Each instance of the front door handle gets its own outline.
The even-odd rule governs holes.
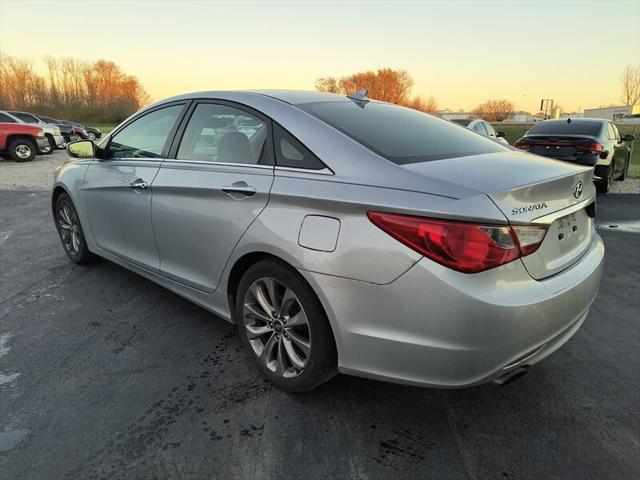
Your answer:
[[[253,196],[256,192],[256,188],[247,184],[247,183],[243,181],[239,181],[232,184],[233,185],[226,186],[222,188],[222,191],[228,194],[237,194],[245,196]]]
[[[133,182],[129,184],[130,188],[135,189],[146,190],[149,186],[150,185],[141,179],[137,179]]]

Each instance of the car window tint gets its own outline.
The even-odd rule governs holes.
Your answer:
[[[177,159],[197,161],[256,164],[261,163],[269,163],[262,156],[268,132],[266,122],[245,111],[230,106],[224,105],[203,103],[196,106],[183,135],[177,154]]]
[[[621,139],[621,135],[616,125],[615,124],[611,124],[612,129],[614,134],[614,139],[619,140]]]
[[[496,136],[496,134],[495,130],[491,124],[485,122],[484,125],[488,132],[489,136]]]
[[[329,102],[314,102],[297,106],[337,129],[374,152],[397,164],[405,164],[471,155],[507,151],[505,147],[465,129],[459,128],[452,123],[415,110],[385,103],[372,101],[366,103],[349,101],[333,101]]]
[[[274,140],[276,155],[276,165],[278,166],[316,170],[327,168],[315,155],[293,136],[278,124],[274,124]]]
[[[578,120],[572,119],[571,122],[564,120],[558,120],[546,121],[539,123],[532,127],[526,135],[571,134],[598,136],[602,127],[602,122],[597,122],[585,120]]]
[[[27,123],[38,123],[38,119],[35,117],[29,114],[20,112],[12,112],[12,114],[21,120]]]
[[[109,147],[107,158],[159,158],[169,135],[184,106],[180,104],[155,110],[135,120],[114,135]]]
[[[477,122],[474,126],[474,130],[479,133],[485,136],[489,135],[488,134],[483,122]]]
[[[8,115],[1,113],[0,114],[0,122],[11,123],[16,123],[16,121]]]

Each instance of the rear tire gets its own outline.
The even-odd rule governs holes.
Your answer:
[[[75,206],[67,193],[61,193],[56,200],[54,214],[55,223],[66,254],[75,264],[83,264],[94,260],[95,256],[89,251]]]
[[[615,166],[613,162],[608,166],[606,177],[602,178],[599,182],[595,184],[597,193],[608,193],[610,186],[611,182],[613,179],[613,174],[615,170]]]
[[[88,132],[87,135],[88,139],[92,141],[95,141],[97,137],[96,138],[96,134],[92,132]]]
[[[24,138],[19,138],[14,140],[10,143],[8,151],[10,156],[14,161],[19,162],[28,162],[32,161],[35,157],[37,153],[37,147],[34,141],[30,139]]]
[[[56,145],[54,140],[52,136],[47,136],[47,138],[49,145],[49,149],[45,151],[42,152],[45,154],[52,154],[56,149]]]
[[[307,391],[327,381],[337,374],[337,353],[333,334],[324,310],[312,289],[300,274],[293,269],[275,260],[263,260],[250,267],[240,281],[235,298],[234,319],[245,348],[261,372],[271,384],[284,391],[299,393]]]
[[[625,164],[625,166],[622,172],[618,178],[617,181],[624,181],[626,178],[628,174],[629,165],[630,161],[630,158],[628,158]]]

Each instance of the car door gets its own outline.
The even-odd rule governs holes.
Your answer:
[[[204,292],[215,291],[228,259],[239,239],[267,204],[274,176],[270,119],[242,105],[229,102],[204,100],[194,103],[187,114],[188,119],[180,128],[168,159],[163,162],[153,185],[152,216],[156,242],[160,258],[160,273],[173,280]]]
[[[621,135],[616,125],[612,123],[610,123],[611,128],[613,132],[613,145],[614,153],[613,157],[615,164],[615,176],[622,174],[626,166],[626,163],[630,153],[629,149],[623,140]]]
[[[159,259],[155,243],[151,221],[152,184],[163,158],[168,150],[172,136],[187,103],[182,102],[145,112],[113,133],[104,147],[98,150],[97,158],[91,161],[85,176],[83,194],[94,240],[99,248],[144,268],[157,272],[159,268]]]

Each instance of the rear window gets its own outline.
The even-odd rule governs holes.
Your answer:
[[[406,164],[464,156],[506,151],[499,144],[448,122],[414,110],[372,101],[367,103],[351,102],[316,102],[299,105],[300,108],[339,130],[376,153],[397,164]]]
[[[584,135],[597,136],[602,128],[602,124],[597,122],[593,122],[581,120],[573,120],[569,123],[565,120],[560,121],[546,122],[539,123],[530,129],[527,135],[538,134],[542,135],[557,134],[569,134]]]

